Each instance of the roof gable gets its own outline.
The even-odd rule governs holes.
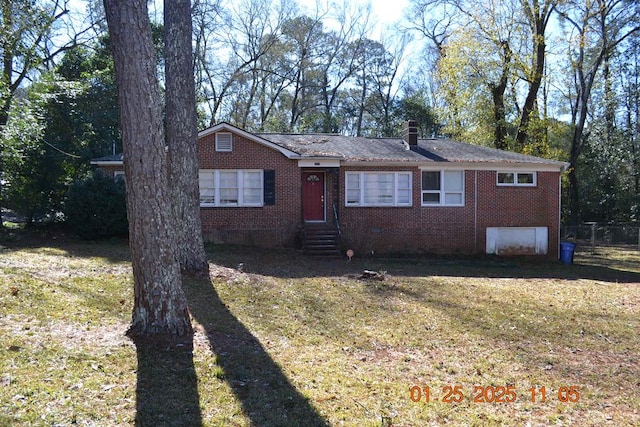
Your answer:
[[[268,140],[262,138],[257,134],[253,134],[225,122],[222,122],[213,126],[203,130],[198,133],[198,137],[199,139],[206,136],[220,132],[229,132],[237,134],[247,139],[280,152],[288,158],[294,159],[299,157],[299,153],[285,147],[275,144]]]

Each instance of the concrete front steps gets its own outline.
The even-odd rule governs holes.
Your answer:
[[[339,233],[335,226],[329,223],[305,223],[304,227],[305,231],[302,244],[304,254],[312,256],[325,257],[335,257],[340,256],[339,243],[340,238]]]

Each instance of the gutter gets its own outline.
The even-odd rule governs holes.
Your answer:
[[[91,165],[104,166],[121,166],[123,165],[123,161],[95,161],[93,160],[89,162]]]

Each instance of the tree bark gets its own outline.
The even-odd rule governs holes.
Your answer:
[[[132,320],[128,335],[135,339],[162,339],[191,341],[192,331],[186,298],[182,288],[171,193],[169,185],[168,156],[165,147],[161,98],[156,72],[156,61],[152,40],[146,0],[103,0],[108,23],[114,57],[120,108],[127,195],[127,205],[134,280],[134,304]]]
[[[512,57],[512,53],[508,41],[503,41],[500,43],[503,56],[503,67],[499,84],[489,84],[493,102],[494,126],[494,144],[495,148],[504,150],[508,148],[506,138],[507,138],[506,113],[504,98],[504,94],[507,87],[511,61]]]
[[[536,41],[534,60],[535,62],[533,74],[529,85],[529,89],[522,110],[516,138],[517,145],[521,148],[524,148],[528,141],[529,135],[529,125],[531,117],[536,110],[536,105],[537,95],[540,88],[544,71],[546,44],[542,41]],[[544,38],[544,36],[534,36],[535,39]]]
[[[199,180],[198,176],[199,166],[197,140],[197,121],[192,46],[192,24],[190,0],[164,0],[165,45],[166,113],[166,140],[169,150],[170,183],[172,189],[175,212],[175,227],[179,261],[182,271],[189,274],[208,274],[208,265],[203,242],[199,200]]]
[[[529,135],[529,126],[532,116],[536,110],[536,102],[538,93],[543,79],[544,73],[546,54],[546,46],[545,35],[549,17],[555,8],[554,2],[544,2],[542,6],[535,0],[531,6],[528,2],[522,2],[532,33],[531,32],[533,46],[532,65],[532,73],[529,83],[529,89],[522,110],[516,138],[517,145],[522,149],[527,144]]]
[[[504,94],[506,87],[506,82],[496,86],[490,84],[490,90],[492,95],[493,105],[494,127],[494,144],[495,148],[503,150],[508,149],[506,139],[507,134],[505,113]]]
[[[4,41],[9,37],[2,37],[0,40],[0,49],[2,52],[2,72],[0,76],[1,89],[0,94],[0,132],[7,123],[12,100],[11,91],[3,88],[6,85],[9,89],[12,82],[13,62],[13,54],[14,48]],[[8,1],[2,1],[2,24],[5,29],[11,29],[13,26],[12,2]],[[0,155],[0,229],[4,228],[2,217],[2,203],[3,199],[2,194],[3,193],[2,180],[4,165],[2,157]],[[4,147],[0,147],[0,154],[2,154]]]

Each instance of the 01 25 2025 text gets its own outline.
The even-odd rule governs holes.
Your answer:
[[[578,386],[561,386],[556,390],[548,389],[544,386],[533,385],[525,390],[518,391],[514,385],[498,386],[489,385],[489,386],[476,385],[470,386],[466,389],[461,385],[447,385],[443,386],[438,390],[434,390],[428,386],[412,385],[409,390],[410,401],[417,402],[423,401],[428,403],[437,400],[447,403],[459,403],[466,399],[474,403],[512,403],[521,399],[525,399],[535,403],[543,403],[550,399],[565,403],[574,403],[580,401],[580,392]]]

